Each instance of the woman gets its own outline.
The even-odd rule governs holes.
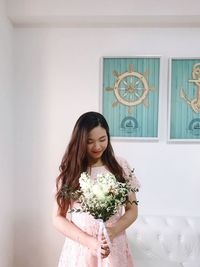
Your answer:
[[[131,171],[126,161],[122,159],[115,158],[113,150],[110,141],[109,127],[104,117],[100,113],[94,112],[87,112],[80,116],[74,127],[70,142],[64,155],[60,167],[60,174],[57,179],[57,189],[55,205],[53,213],[53,223],[57,230],[66,236],[66,240],[63,248],[59,262],[59,267],[98,267],[97,253],[98,249],[101,249],[102,266],[117,267],[133,267],[133,263],[125,232],[125,229],[131,225],[136,220],[138,211],[137,212],[136,198],[135,193],[129,194],[129,201],[126,205],[124,214],[120,211],[109,219],[106,223],[106,229],[112,244],[110,249],[104,236],[98,241],[98,223],[92,216],[87,213],[75,213],[67,214],[69,208],[74,208],[79,207],[79,203],[69,198],[63,198],[62,189],[64,185],[68,187],[72,193],[79,188],[79,178],[82,172],[90,173],[91,179],[94,179],[98,173],[110,173],[114,174],[118,181],[123,182],[130,178]],[[138,183],[135,177],[132,175],[131,180],[132,186],[137,187]]]

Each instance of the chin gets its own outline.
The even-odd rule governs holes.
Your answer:
[[[91,159],[95,159],[96,160],[101,158],[101,154],[100,156],[98,155],[99,156],[96,155],[91,157],[93,158]]]
[[[102,153],[98,153],[100,154],[92,154],[91,157],[92,158],[96,160],[101,158],[102,157]]]

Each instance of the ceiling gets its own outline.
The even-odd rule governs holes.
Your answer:
[[[200,0],[147,0],[102,0],[98,1],[94,0],[7,0],[7,13],[14,26],[19,27],[41,27],[46,26],[73,27],[200,27]]]

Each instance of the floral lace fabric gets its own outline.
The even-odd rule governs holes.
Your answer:
[[[98,267],[98,262],[97,258],[91,254],[89,249],[70,239],[66,238],[61,254],[59,261],[58,267]],[[132,257],[127,238],[126,234],[127,233],[123,232],[115,238],[112,242],[111,252],[107,258],[102,260],[102,267],[134,267]],[[98,236],[99,224],[92,216],[86,213],[71,213],[69,219],[80,228],[84,231],[96,237]],[[91,170],[91,177],[95,179],[96,175],[99,173],[106,173],[109,171],[103,166],[99,167],[93,167]],[[123,168],[126,175],[127,179],[130,179],[129,175],[131,171],[129,166],[127,162],[122,159],[118,159],[119,163]],[[122,214],[122,208],[118,213],[111,217],[106,223],[107,226],[111,226],[117,221],[118,221]],[[138,187],[140,186],[138,181],[133,174],[130,181],[133,187]],[[74,203],[73,207],[78,207],[79,203]]]

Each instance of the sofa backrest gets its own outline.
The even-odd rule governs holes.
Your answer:
[[[143,215],[144,216],[139,216],[135,223],[127,229],[127,233],[135,264],[135,267],[200,267],[200,217],[161,216]]]

